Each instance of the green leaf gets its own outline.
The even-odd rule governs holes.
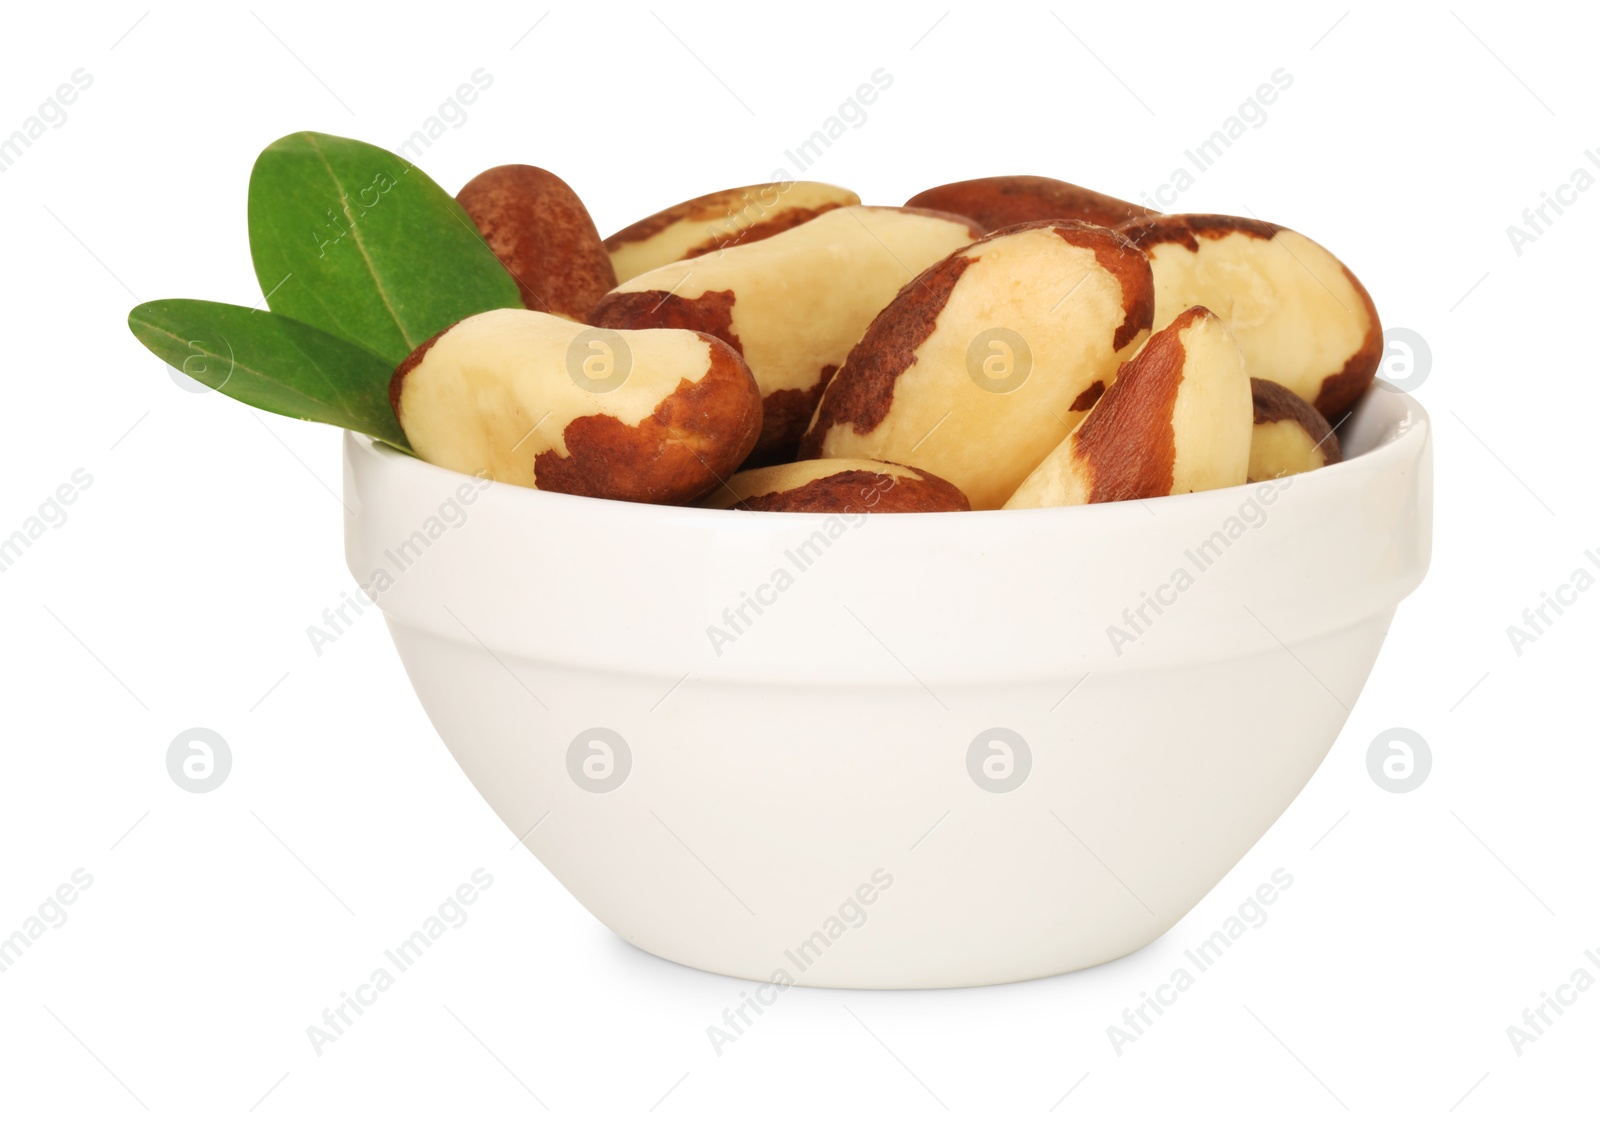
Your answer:
[[[516,283],[491,252],[462,208],[426,174],[397,155],[361,141],[302,131],[276,141],[259,155],[249,181],[249,236],[255,270],[271,309],[358,344],[396,366],[424,340],[463,318],[489,309],[522,307]]]
[[[148,349],[185,374],[248,405],[287,416],[339,426],[372,436],[404,451],[411,451],[388,400],[388,387],[394,365],[353,344],[280,314],[209,301],[174,299],[143,303],[129,312],[129,328]]]

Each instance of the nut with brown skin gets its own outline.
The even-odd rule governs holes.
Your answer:
[[[611,257],[618,284],[662,265],[761,240],[799,225],[827,211],[861,203],[857,195],[847,189],[812,181],[785,181],[727,189],[690,199],[644,218],[606,238],[603,245]]]
[[[1341,460],[1340,444],[1325,418],[1300,397],[1277,383],[1262,378],[1251,378],[1254,417],[1248,471],[1249,481],[1261,481],[1312,470]]]
[[[1321,411],[1331,421],[1350,407],[1370,385],[1383,354],[1382,327],[1371,297],[1350,270],[1324,248],[1304,236],[1275,224],[1230,216],[1178,214],[1137,218],[1118,227],[1149,254],[1156,286],[1156,327],[1162,327],[1190,305],[1206,305],[1223,317],[1245,357],[1250,374],[1282,384]]]
[[[528,165],[504,165],[482,172],[463,187],[456,197],[490,248],[516,281],[525,307],[582,321],[598,300],[616,283],[614,271],[593,221],[579,197],[563,180],[548,171]]]
[[[1017,175],[981,178],[942,185],[914,195],[905,205],[948,211],[971,218],[990,231],[1028,222],[1072,219],[1111,227],[1130,219],[1155,213],[1141,206],[1056,179],[1038,176]]]
[[[1035,466],[1058,445],[1116,376],[1119,363],[1132,355],[1150,328],[1154,297],[1148,260],[1128,240],[1107,228],[1073,221],[1034,223],[997,232],[948,256],[906,286],[873,322],[830,383],[801,445],[802,457],[869,457],[907,464],[938,474],[962,490],[977,510],[1001,507]]]
[[[738,472],[700,502],[700,506],[724,509],[841,514],[870,513],[902,513],[971,510],[966,497],[953,485],[932,474],[899,465],[864,459],[832,459],[795,462]]]
[[[1250,385],[1241,353],[1220,319],[1202,306],[1185,310],[1123,366],[1115,381],[1075,431],[1041,462],[1005,504],[1007,510],[1150,498],[1238,485],[1246,482],[1252,417]]]
[[[716,254],[670,263],[628,280],[606,295],[589,316],[591,324],[618,329],[677,327],[703,331],[724,340],[742,354],[756,378],[764,398],[764,423],[757,449],[766,458],[791,454],[829,380],[873,318],[917,272],[977,237],[969,221],[955,216],[887,207],[843,207],[763,240],[734,246]]]
[[[396,370],[390,385],[391,404],[417,456],[440,467],[543,490],[640,502],[683,504],[700,497],[737,468],[753,446],[761,420],[760,393],[744,361],[725,343],[702,333],[679,330],[629,332],[591,328],[533,310],[501,309],[468,317],[420,345]]]

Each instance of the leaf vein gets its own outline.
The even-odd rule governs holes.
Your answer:
[[[387,312],[397,327],[408,350],[413,350],[419,342],[406,327],[393,303],[361,234],[358,223],[349,213],[344,201],[348,198],[342,181],[313,134],[307,132],[306,136],[309,145],[323,165],[339,193],[341,209],[349,222],[349,229],[353,241],[359,251]]]

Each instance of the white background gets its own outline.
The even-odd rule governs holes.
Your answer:
[[[900,1118],[965,1113],[1137,1118],[1207,1115],[1262,1119],[1594,1117],[1600,990],[1587,992],[1519,1058],[1505,1032],[1598,948],[1594,591],[1518,655],[1505,630],[1600,548],[1595,512],[1594,254],[1600,190],[1591,190],[1518,256],[1505,232],[1600,147],[1592,84],[1594,27],[1571,10],[1267,4],[1211,13],[1190,6],[932,7],[907,14],[864,4],[643,8],[267,4],[263,7],[34,6],[8,11],[0,78],[0,135],[16,127],[80,67],[93,86],[0,179],[5,341],[0,536],[12,532],[79,467],[94,483],[0,580],[7,758],[0,790],[0,936],[18,925],[80,867],[94,884],[0,979],[0,1118],[517,1118],[614,1113],[690,1118]],[[418,162],[450,190],[494,163],[537,162],[575,185],[605,233],[682,197],[764,179],[878,67],[894,84],[809,172],[887,204],[944,181],[1013,171],[1057,176],[1133,199],[1153,190],[1278,67],[1294,84],[1171,209],[1250,213],[1298,228],[1341,254],[1372,291],[1386,323],[1422,333],[1434,364],[1418,395],[1435,420],[1438,493],[1433,573],[1398,613],[1384,652],[1338,743],[1303,795],[1222,884],[1167,936],[1126,960],[1052,980],[955,993],[791,992],[719,1058],[705,1036],[744,984],[660,962],[623,944],[583,911],[489,812],[436,739],[373,613],[317,656],[305,630],[354,586],[343,565],[337,433],[182,389],[125,329],[135,301],[183,295],[253,304],[244,199],[253,155],[278,135],[308,127],[396,146],[481,66],[494,84]],[[447,938],[318,1058],[305,1031],[478,867],[495,882]],[[1120,1057],[1105,1032],[1278,867],[1295,884],[1236,948]],[[171,738],[193,725],[218,730],[233,748],[233,773],[210,795],[180,791],[164,767]],[[1368,742],[1394,725],[1417,730],[1433,748],[1433,773],[1408,795],[1380,791],[1365,769]]]

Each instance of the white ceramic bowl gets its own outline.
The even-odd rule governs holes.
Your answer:
[[[415,690],[444,742],[499,817],[597,918],[637,947],[686,965],[751,979],[848,988],[948,987],[1025,980],[1097,964],[1144,947],[1189,911],[1284,812],[1333,744],[1371,669],[1397,604],[1422,581],[1431,547],[1431,446],[1428,416],[1409,396],[1374,388],[1341,432],[1349,460],[1284,482],[1154,500],[1052,510],[838,517],[651,507],[485,484],[349,436],[345,442],[348,565],[380,603]]]

